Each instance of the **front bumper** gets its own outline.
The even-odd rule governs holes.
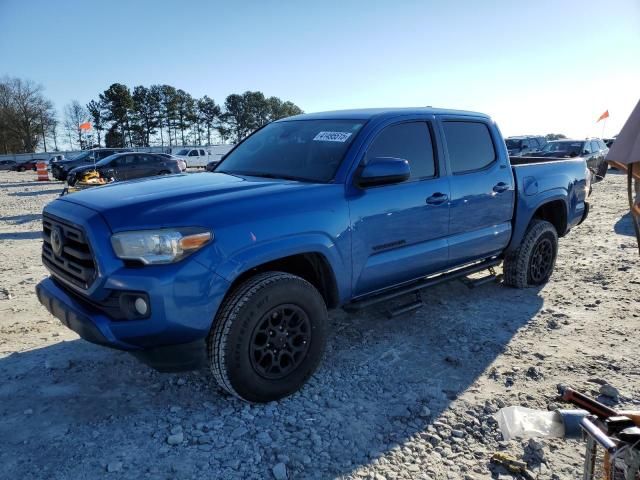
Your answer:
[[[51,278],[45,278],[36,287],[36,292],[39,302],[54,316],[60,320],[63,324],[86,340],[94,343],[122,350],[135,350],[140,348],[117,339],[109,327],[109,320],[107,316],[91,310],[88,306],[83,305],[62,288]]]
[[[47,217],[55,218],[84,233],[94,260],[95,278],[85,289],[61,277],[59,272],[50,269],[52,276],[37,284],[36,290],[39,301],[66,326],[90,342],[131,352],[143,360],[145,356],[162,364],[162,370],[173,370],[188,361],[189,351],[195,344],[204,352],[204,343],[220,305],[229,287],[229,282],[198,260],[198,253],[174,264],[139,267],[129,267],[114,254],[110,241],[112,232],[102,217],[94,210],[60,199],[47,205],[44,212]],[[149,317],[135,318],[119,315],[124,307],[112,301],[120,295],[138,292],[148,297]]]
[[[106,314],[86,302],[80,300],[51,278],[46,278],[36,286],[36,294],[41,304],[67,327],[89,342],[115,349],[129,352],[142,362],[161,372],[176,372],[192,370],[202,367],[206,360],[206,346],[205,339],[208,331],[203,330],[199,333],[188,327],[181,331],[174,322],[169,322],[165,325],[167,329],[162,336],[157,333],[158,321],[151,318],[140,320],[123,320],[115,321]],[[130,339],[126,338],[127,333],[132,335]],[[207,316],[211,312],[202,312]],[[150,328],[145,330],[145,325]]]

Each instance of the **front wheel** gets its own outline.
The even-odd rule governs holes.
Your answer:
[[[536,219],[532,221],[519,247],[506,255],[504,262],[504,281],[507,285],[518,288],[522,288],[541,285],[547,282],[553,271],[557,257],[558,237],[556,229],[550,222]]]
[[[210,368],[218,384],[229,393],[249,402],[267,402],[279,399],[298,391],[319,366],[325,347],[327,332],[327,311],[323,298],[313,285],[299,277],[284,272],[266,272],[249,279],[240,285],[226,298],[221,306],[207,341]]]

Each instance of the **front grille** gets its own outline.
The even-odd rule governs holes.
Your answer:
[[[82,229],[46,214],[43,217],[43,242],[42,259],[45,266],[57,277],[83,289],[88,289],[96,278],[96,267],[90,246]],[[55,229],[62,238],[62,250],[59,256],[53,251],[51,236]]]

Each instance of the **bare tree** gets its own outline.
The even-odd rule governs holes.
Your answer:
[[[86,142],[80,125],[88,120],[89,114],[86,108],[81,105],[77,100],[74,100],[65,106],[65,117],[64,124],[70,139],[74,136],[77,136],[77,143],[79,148],[84,150]],[[71,147],[73,150],[73,143]]]
[[[0,82],[0,140],[3,149],[6,153],[19,152],[34,152],[36,147],[41,141],[45,143],[47,126],[55,116],[52,103],[42,95],[43,87],[31,81],[15,78],[5,77]]]

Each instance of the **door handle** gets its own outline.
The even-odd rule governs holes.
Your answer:
[[[501,193],[506,191],[509,189],[509,185],[507,183],[503,182],[500,182],[493,187],[493,191],[497,193]]]
[[[448,201],[448,195],[445,194],[440,192],[437,192],[432,195],[426,199],[426,203],[430,205],[439,205],[447,201]]]

